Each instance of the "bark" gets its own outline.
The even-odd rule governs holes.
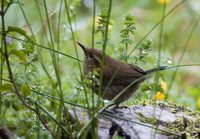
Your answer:
[[[139,105],[133,106],[129,108],[121,108],[113,110],[114,109],[108,109],[102,112],[99,117],[98,136],[101,139],[109,139],[117,137],[128,139],[160,139],[183,138],[181,139],[187,138],[187,136],[193,137],[200,138],[199,134],[200,128],[200,113],[197,111],[191,111],[181,106],[178,106],[174,104],[169,104],[165,102],[158,102],[154,103],[150,103],[146,105]],[[80,108],[74,108],[76,109],[70,110],[70,114],[75,117],[75,114],[81,123],[86,123],[89,119],[88,111],[84,109]]]

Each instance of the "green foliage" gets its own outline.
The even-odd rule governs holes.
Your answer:
[[[104,39],[105,37],[107,23],[109,28],[110,27],[113,26],[113,23],[110,19],[108,23],[108,20],[109,16],[108,15],[108,9],[107,8],[103,8],[101,11],[100,15],[99,16],[98,23],[97,21],[98,25],[97,26],[96,33],[101,33],[102,41],[100,41],[97,43],[103,44]]]
[[[144,40],[141,44],[136,50],[137,50],[137,55],[132,58],[135,59],[135,63],[136,63],[140,62],[145,63],[147,58],[148,58],[149,55],[151,55],[152,48],[152,44],[153,44],[151,40]]]
[[[155,83],[150,83],[146,82],[148,83],[144,83],[141,88],[142,93],[143,92],[147,92],[148,91],[152,93],[155,92],[164,92],[163,88],[162,88],[161,84],[158,84],[154,82]],[[152,94],[149,94],[151,95],[146,98],[148,98],[152,96]]]
[[[0,5],[4,4],[4,6],[7,6],[9,4],[9,0],[2,0],[0,1]],[[11,1],[13,0],[10,0]]]
[[[134,37],[135,33],[136,33],[135,20],[134,16],[128,15],[126,17],[125,15],[125,20],[124,22],[125,28],[120,31],[120,35],[122,38],[122,40],[120,42],[121,44],[126,46],[126,50],[128,49],[128,47],[127,49],[128,45],[132,45],[133,44],[133,40],[130,38]],[[134,36],[131,36],[132,35]]]
[[[99,91],[97,87],[95,86],[100,86],[99,76],[100,78],[99,72],[98,72],[95,70],[92,71],[94,72],[90,72],[85,76],[83,81],[79,78],[77,78],[77,84],[76,88],[78,92],[77,93],[76,98],[80,104],[87,106],[96,107],[98,103],[100,98],[95,94],[94,94],[92,90],[93,90],[97,89],[95,90]],[[80,93],[84,94],[82,93],[87,92],[87,96],[86,96],[88,100],[88,103],[85,103],[85,98],[84,96],[80,94]],[[93,100],[95,104],[91,104],[93,103]]]
[[[13,85],[9,83],[5,83],[5,84],[0,85],[0,92],[13,92],[14,91],[13,86]]]
[[[20,34],[21,35],[26,37],[27,36],[25,31],[22,29],[17,27],[9,26],[8,29],[8,33],[11,32],[16,32]]]
[[[12,51],[11,49],[10,56],[11,54],[14,55],[18,57],[20,61],[25,62],[26,60],[26,55],[23,50],[19,50],[13,49]]]
[[[21,91],[25,97],[29,96],[31,94],[31,90],[30,86],[26,83],[24,83],[21,87]]]
[[[20,61],[24,63],[24,65],[28,66],[29,65],[33,63],[34,62],[38,61],[38,53],[37,55],[35,47],[34,45],[36,40],[35,39],[33,36],[28,36],[26,32],[22,29],[17,27],[9,26],[8,29],[7,33],[17,33],[25,38],[23,39],[22,43],[22,47],[24,48],[19,50],[17,49],[13,49],[10,51],[10,55],[14,55],[18,57]]]
[[[29,42],[33,42],[33,39],[27,35],[25,31],[22,29],[17,27],[9,26],[7,32],[7,33],[14,32],[18,33],[26,38]]]
[[[0,125],[4,124],[14,133],[14,137],[19,138],[48,138],[61,137],[63,133],[68,137],[74,138],[81,130],[82,136],[86,136],[89,129],[95,130],[96,122],[93,126],[90,122],[86,128],[82,130],[84,125],[80,123],[75,124],[69,119],[70,115],[66,112],[74,106],[88,108],[96,107],[102,99],[98,97],[91,91],[94,84],[100,84],[98,72],[95,71],[89,74],[84,78],[80,76],[82,56],[76,51],[74,45],[77,40],[91,42],[91,35],[94,35],[94,41],[103,45],[106,40],[108,42],[106,51],[107,55],[112,55],[114,50],[116,50],[114,56],[119,56],[121,60],[130,63],[135,63],[145,69],[149,69],[157,66],[158,56],[158,44],[161,44],[161,61],[160,65],[163,65],[163,59],[170,59],[176,64],[187,39],[191,27],[196,19],[196,12],[191,3],[186,6],[181,8],[177,7],[168,16],[164,17],[163,25],[163,35],[159,36],[157,32],[160,29],[159,22],[162,5],[156,4],[155,5],[150,2],[134,1],[130,0],[125,2],[117,1],[113,1],[110,18],[109,16],[107,3],[99,1],[94,1],[96,6],[95,13],[99,17],[94,17],[97,21],[95,28],[96,34],[91,34],[91,21],[92,9],[88,5],[94,3],[85,4],[86,1],[75,0],[71,1],[67,0],[59,1],[52,0],[48,1],[3,0],[4,10],[0,9],[1,21],[0,26],[1,35],[0,58]],[[196,108],[196,101],[199,97],[199,79],[199,68],[195,69],[193,67],[187,70],[179,69],[181,71],[173,84],[172,88],[169,92],[169,100]],[[156,83],[151,80],[147,80],[129,102],[136,104],[141,99],[153,99],[155,92],[164,91],[160,83]],[[186,55],[181,63],[199,63],[199,52],[197,48],[199,41],[198,30],[196,30],[189,44],[189,48]],[[168,70],[163,74],[159,74],[159,80],[165,78],[168,85],[170,83],[173,70]],[[101,108],[96,108],[89,113],[91,117]],[[127,14],[123,19],[121,18],[124,13],[131,13],[132,15]],[[168,6],[166,16],[168,11],[175,3]],[[13,39],[10,41],[5,40],[8,37]],[[62,129],[63,126],[68,132]],[[137,98],[137,94],[141,96]],[[161,43],[159,38],[162,38]]]
[[[92,71],[94,72],[89,72],[85,77],[85,81],[84,81],[87,85],[88,86],[90,87],[88,88],[92,88],[93,85],[100,85],[99,79],[100,77],[99,73],[95,70]]]
[[[136,32],[135,21],[134,16],[128,15],[126,16],[125,17],[124,26],[126,27],[120,31],[120,35],[122,39],[120,42],[123,46],[121,50],[122,54],[120,59],[125,60],[127,62],[128,51],[128,47],[129,45],[133,45],[134,43],[132,39],[132,36],[133,38]]]
[[[151,52],[152,48],[151,48],[153,43],[152,42],[151,40],[146,40],[142,41],[140,45],[134,47],[136,55],[134,56],[129,56],[128,53],[128,49],[129,49],[134,45],[134,41],[133,38],[135,37],[136,31],[135,20],[134,16],[128,15],[126,15],[125,17],[124,24],[125,28],[120,31],[120,35],[122,39],[120,42],[122,45],[122,47],[120,49],[121,54],[119,59],[125,61],[126,63],[129,58],[131,62],[133,59],[135,64],[139,63],[137,62],[145,63],[146,61],[146,57],[147,59],[149,54],[150,56]]]

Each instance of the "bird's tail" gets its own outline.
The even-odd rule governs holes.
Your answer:
[[[160,71],[167,69],[167,66],[162,66],[158,68],[155,68],[145,71],[147,74],[155,72]]]

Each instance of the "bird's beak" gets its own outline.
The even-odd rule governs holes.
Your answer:
[[[85,54],[87,53],[86,48],[85,46],[78,42],[77,43],[83,50]]]

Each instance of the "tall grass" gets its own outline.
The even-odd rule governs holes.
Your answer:
[[[41,1],[36,0],[29,2],[19,0],[7,2],[1,0],[1,49],[0,84],[1,88],[0,97],[0,125],[6,125],[16,131],[16,135],[25,137],[58,138],[64,137],[69,138],[87,138],[87,134],[91,134],[92,138],[98,138],[98,127],[99,123],[98,118],[102,114],[115,118],[117,116],[108,114],[104,110],[109,106],[124,92],[138,80],[133,82],[117,95],[113,100],[101,106],[101,98],[96,96],[93,92],[89,91],[85,83],[84,75],[82,71],[82,58],[78,52],[78,48],[76,42],[80,40],[76,39],[80,37],[75,26],[81,16],[76,14],[79,13],[81,1],[75,1],[63,0],[50,2],[45,0]],[[162,52],[164,45],[164,31],[167,18],[184,4],[186,0],[182,0],[167,11],[167,5],[163,4],[162,14],[161,18],[142,37],[132,48],[124,59],[126,62],[148,36],[155,30],[159,28],[159,40],[157,60],[157,68],[162,64]],[[92,5],[92,23],[90,30],[91,38],[89,38],[92,48],[95,48],[97,42],[102,39],[101,46],[103,54],[107,54],[107,48],[112,34],[109,30],[109,24],[112,19],[112,12],[115,7],[113,6],[115,2],[110,0],[101,8],[107,8],[107,15],[104,32],[100,39],[96,34],[96,19],[98,15],[98,8],[102,5],[99,1],[93,0]],[[200,63],[185,64],[181,64],[183,58],[189,46],[189,44],[199,24],[199,15],[191,26],[190,31],[184,42],[180,57],[177,61],[175,66],[168,67],[168,69],[175,69],[170,79],[168,88],[165,95],[167,100],[178,71],[180,67],[200,66]],[[76,84],[76,80],[72,79],[69,81],[66,79],[74,78],[70,73],[76,73],[83,88],[77,93],[84,93],[83,97],[84,103],[79,100],[71,100],[78,94],[74,91],[73,87],[69,88],[66,84],[70,84],[69,86]],[[13,7],[16,8],[17,12],[21,12],[20,19],[24,21],[22,25],[12,27],[8,32],[8,27],[13,25],[6,20],[10,18]],[[70,112],[75,108],[81,108],[86,110],[89,116],[89,120],[83,125],[74,112],[75,118],[75,123]],[[102,64],[100,70],[100,83],[99,94],[103,94],[102,89],[102,82],[104,65]],[[128,119],[121,118],[121,120],[128,121],[161,131],[161,129]],[[30,3],[35,11],[28,11],[26,6]],[[155,75],[155,82],[159,85],[160,74]],[[37,17],[36,23],[31,23],[34,21],[31,17],[31,12]],[[20,118],[25,120],[27,124],[18,125]],[[67,68],[72,63],[77,66],[71,66],[73,72],[69,71]],[[16,117],[9,119],[8,118],[12,113],[16,113]],[[15,49],[15,56],[17,56],[17,60],[10,52]],[[107,90],[115,75],[115,73],[108,83]],[[7,37],[13,38],[11,44],[7,41]],[[63,41],[63,36],[67,36],[67,41]],[[175,134],[173,131],[167,130],[168,133]],[[17,123],[12,128],[13,120]],[[66,30],[63,29],[63,25],[67,26]],[[33,25],[37,23],[37,28]],[[36,59],[31,58],[36,55]],[[33,49],[31,52],[29,46]],[[24,131],[19,128],[25,128]],[[24,55],[25,59],[21,60]],[[102,60],[104,61],[104,55]]]

